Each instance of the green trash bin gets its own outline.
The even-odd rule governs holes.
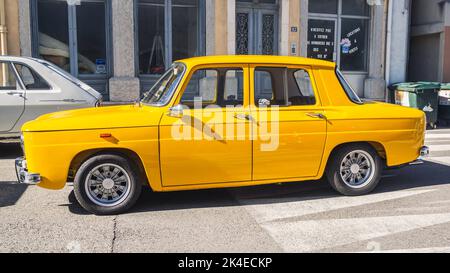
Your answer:
[[[441,88],[441,84],[433,82],[410,82],[408,83],[402,83],[393,85],[394,93],[395,104],[418,109],[423,110],[426,114],[427,120],[427,124],[432,128],[437,128],[438,114],[438,109],[439,103],[438,94]]]
[[[439,94],[439,111],[438,115],[439,123],[441,123],[444,125],[450,125],[450,83],[443,83],[442,85],[441,83],[441,88]]]

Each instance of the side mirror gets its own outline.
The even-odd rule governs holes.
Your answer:
[[[169,111],[168,116],[178,118],[182,118],[183,116],[184,109],[182,105],[180,104],[170,108]]]

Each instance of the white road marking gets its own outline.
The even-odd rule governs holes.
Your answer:
[[[450,134],[426,134],[426,139],[446,139],[446,138],[450,139]]]
[[[446,156],[442,156],[444,157],[430,157],[425,159],[428,161],[435,162],[439,162],[444,163],[450,165],[450,157]]]
[[[426,140],[425,142],[432,145],[434,144],[445,143],[450,142],[450,139],[445,139],[447,140]]]
[[[280,245],[286,252],[311,252],[342,246],[361,241],[365,241],[398,233],[450,222],[450,212],[443,214],[414,215],[398,216],[362,218],[317,220],[301,221],[288,223],[282,222],[270,223],[266,223],[262,225]]]
[[[429,146],[431,152],[442,151],[450,151],[450,145],[433,145]]]
[[[348,197],[342,196],[312,200],[302,200],[298,198],[270,199],[266,199],[266,204],[251,204],[255,202],[250,199],[240,199],[237,193],[237,200],[244,205],[247,210],[255,219],[259,223],[288,218],[304,216],[304,215],[320,213],[340,209],[360,206],[375,203],[397,199],[409,197],[435,191],[433,190],[417,190],[413,191],[401,191],[384,193],[355,197]],[[264,202],[264,200],[258,199],[258,203]]]

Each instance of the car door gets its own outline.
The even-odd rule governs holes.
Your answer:
[[[26,90],[26,106],[22,121],[25,122],[36,118],[44,114],[61,111],[75,109],[88,106],[87,101],[82,95],[83,91],[75,87],[72,88],[79,93],[71,91],[70,87],[63,89],[50,79],[46,78],[35,70],[32,66],[21,63],[14,63],[14,67],[16,68]]]
[[[198,67],[190,74],[185,82],[177,99],[178,106],[183,105],[183,111],[175,115],[171,112],[163,116],[160,125],[160,158],[162,182],[164,187],[225,183],[251,181],[251,166],[252,156],[250,134],[249,112],[244,106],[248,104],[249,85],[248,80],[248,65],[234,65],[226,66],[219,65]]]
[[[24,111],[25,103],[24,92],[20,85],[14,68],[10,62],[0,61],[0,133],[6,133],[11,131],[11,130],[18,121],[22,115]]]
[[[296,178],[315,177],[318,173],[326,139],[326,131],[327,125],[325,113],[322,108],[316,91],[311,68],[298,66],[266,66],[256,65],[251,67],[251,76],[252,80],[251,89],[251,100],[255,105],[252,116],[255,121],[255,135],[253,145],[253,180],[283,179]]]

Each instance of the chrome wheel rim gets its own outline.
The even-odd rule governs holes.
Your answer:
[[[375,163],[373,158],[370,154],[365,151],[359,150],[351,152],[345,156],[340,165],[340,174],[341,178],[346,185],[352,188],[358,189],[366,186],[371,183],[372,180],[375,175]]]
[[[112,207],[120,204],[129,196],[131,189],[131,182],[130,177],[126,171],[120,166],[113,164],[102,164],[92,169],[87,176],[85,182],[85,188],[88,198],[96,205],[107,207]]]

